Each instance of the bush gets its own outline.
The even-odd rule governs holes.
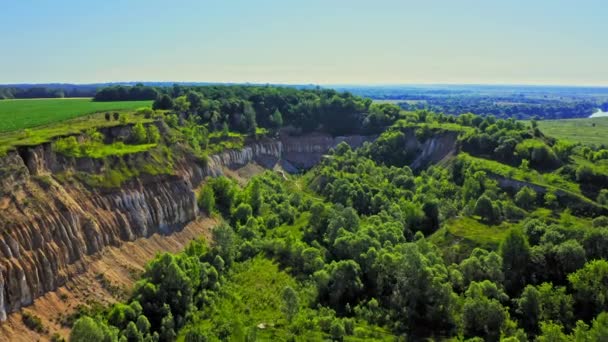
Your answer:
[[[48,331],[46,327],[43,324],[40,318],[37,316],[29,312],[23,310],[22,315],[22,320],[25,325],[30,329],[39,333],[47,333]]]
[[[595,228],[604,227],[608,227],[608,217],[604,216],[600,216],[600,217],[595,218],[592,222],[593,227]]]
[[[151,118],[154,112],[151,107],[141,107],[136,110],[136,114],[141,115],[142,115],[147,119]]]
[[[158,128],[154,125],[149,125],[147,131],[147,142],[150,143],[158,143],[160,140],[161,136]]]
[[[198,205],[207,215],[211,215],[215,208],[215,196],[213,190],[210,186],[203,186],[203,187],[199,194],[198,199]]]
[[[515,203],[520,207],[527,210],[532,209],[534,205],[536,200],[537,194],[534,190],[526,186],[525,186],[516,194],[515,199]]]
[[[145,128],[141,122],[139,122],[133,126],[132,137],[136,144],[143,144],[147,142],[148,140],[148,136],[146,128]]]

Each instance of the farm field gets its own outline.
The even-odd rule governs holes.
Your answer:
[[[6,132],[46,125],[74,118],[85,115],[104,111],[129,110],[145,106],[150,106],[153,101],[128,101],[106,102],[95,102],[88,98],[58,99],[55,98],[51,99],[34,99],[0,100],[0,132]]]
[[[608,117],[600,117],[596,118],[571,119],[557,120],[546,120],[538,121],[538,126],[544,134],[558,138],[587,144],[593,144],[597,145],[604,144],[608,145]]]

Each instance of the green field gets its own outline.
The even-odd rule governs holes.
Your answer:
[[[93,113],[106,111],[123,110],[129,110],[151,105],[152,101],[128,101],[106,102],[95,102],[88,98],[79,98],[75,99],[34,99],[0,100],[0,132],[6,132],[46,125],[52,123],[66,120]]]
[[[597,118],[571,119],[557,120],[546,120],[538,121],[538,126],[544,134],[557,138],[569,140],[573,142],[580,142],[586,144],[593,144],[597,145],[604,144],[608,144],[608,117],[599,117]]]

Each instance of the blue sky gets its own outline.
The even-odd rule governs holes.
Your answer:
[[[258,82],[340,84],[475,83],[608,85],[608,17],[608,3],[604,0],[513,0],[507,1],[457,0],[399,0],[308,0],[304,1],[272,0],[174,0],[138,0],[74,1],[21,0],[4,2],[0,11],[0,83],[49,82],[166,81]]]

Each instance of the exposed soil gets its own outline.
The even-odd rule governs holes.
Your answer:
[[[87,268],[84,272],[68,281],[65,285],[36,299],[33,305],[29,306],[24,310],[39,317],[50,333],[42,335],[29,329],[23,324],[21,312],[9,315],[8,320],[0,325],[0,341],[48,341],[53,333],[57,332],[67,338],[70,330],[59,323],[61,318],[68,316],[75,311],[78,305],[91,303],[110,304],[127,296],[132,289],[134,283],[143,270],[146,263],[152,259],[159,252],[178,252],[184,249],[191,240],[201,237],[210,240],[211,228],[218,222],[214,219],[208,218],[198,218],[179,231],[167,236],[156,234],[148,238],[141,238],[131,242],[127,242],[118,247],[107,247],[100,253],[86,258],[80,266]]]

